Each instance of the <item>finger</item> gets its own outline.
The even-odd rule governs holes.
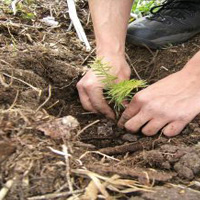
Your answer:
[[[127,107],[125,111],[123,113],[118,123],[118,126],[121,128],[123,128],[126,122],[136,115],[140,110],[140,107],[137,103],[131,102]]]
[[[111,108],[108,105],[103,95],[103,92],[101,88],[94,88],[93,90],[89,89],[88,91],[87,89],[87,93],[91,102],[91,103],[95,110],[96,110],[103,114],[108,118],[115,119],[115,115]]]
[[[149,121],[151,120],[151,119],[150,115],[146,115],[142,112],[140,111],[137,115],[133,117],[128,121],[125,124],[125,128],[131,132],[135,133],[138,132],[141,127]]]
[[[152,120],[148,122],[142,130],[143,134],[147,136],[152,136],[154,135],[165,126],[168,122],[169,121],[164,120],[152,119]]]
[[[169,123],[163,130],[163,134],[169,137],[175,136],[179,134],[185,127],[187,124],[186,122],[180,121],[176,121]]]
[[[80,100],[82,105],[84,109],[89,111],[97,113],[97,110],[93,107],[87,94],[84,90],[83,88],[77,88],[78,90]]]

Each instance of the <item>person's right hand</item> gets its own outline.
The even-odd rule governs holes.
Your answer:
[[[78,82],[77,87],[79,94],[80,100],[84,109],[92,112],[105,114],[104,115],[107,117],[112,119],[116,118],[114,113],[107,103],[103,94],[103,90],[104,86],[102,82],[101,83],[101,78],[99,77],[90,69],[80,81]],[[125,59],[117,58],[109,59],[104,57],[104,60],[109,63],[110,66],[113,66],[110,72],[113,75],[118,77],[118,82],[124,80],[128,80],[130,77],[130,72],[131,74],[130,68]]]

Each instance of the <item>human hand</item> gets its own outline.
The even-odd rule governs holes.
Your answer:
[[[101,78],[99,77],[90,69],[80,81],[78,82],[77,87],[79,94],[80,100],[84,109],[97,113],[99,113],[98,112],[103,114],[107,117],[112,119],[116,118],[114,113],[107,103],[103,95],[103,88],[105,87],[103,83],[101,82]],[[118,77],[118,81],[126,80],[130,78],[130,69],[125,59],[126,58],[112,57],[104,57],[104,61],[109,63],[110,66],[114,66],[111,69],[110,73],[113,75]]]
[[[122,115],[118,123],[119,127],[124,127],[129,131],[134,133],[139,131],[142,127],[142,131],[145,135],[150,136],[155,135],[159,130],[163,130],[163,134],[167,136],[174,136],[180,133],[184,128],[200,111],[200,82],[199,78],[196,74],[192,75],[187,71],[182,70],[163,79],[136,94]]]

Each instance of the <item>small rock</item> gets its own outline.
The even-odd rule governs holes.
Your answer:
[[[62,124],[70,128],[70,129],[74,129],[78,127],[79,125],[79,121],[78,123],[77,119],[72,116],[68,115],[70,116],[63,117],[62,120]]]
[[[183,177],[189,180],[192,180],[194,178],[194,174],[192,170],[187,167],[183,166],[182,164],[178,162],[178,164],[177,162],[174,166],[174,168],[180,177]]]
[[[42,124],[37,127],[37,129],[43,132],[44,132],[44,134],[51,137],[55,139],[62,139],[60,138],[70,139],[74,136],[75,136],[74,130],[78,129],[79,125],[79,123],[76,118],[75,118],[71,116],[64,116],[66,117],[54,119]]]
[[[114,134],[113,129],[113,123],[109,122],[106,123],[102,125],[98,126],[97,131],[97,132],[99,136],[109,136]]]
[[[59,22],[56,21],[54,17],[50,16],[48,16],[40,20],[42,22],[46,25],[49,26],[54,27],[59,25]]]
[[[144,160],[146,160],[149,165],[153,167],[153,166],[157,167],[161,167],[164,161],[164,157],[163,157],[162,153],[156,150],[152,150],[147,152],[144,154]]]
[[[131,142],[136,142],[138,140],[136,135],[130,134],[129,133],[127,134],[122,135],[121,139],[124,141]]]
[[[171,169],[171,164],[167,161],[166,161],[161,164],[163,169],[169,169],[167,170]]]
[[[188,153],[182,157],[179,162],[184,166],[185,166],[192,170],[194,174],[198,174],[200,171],[200,157],[195,153]]]

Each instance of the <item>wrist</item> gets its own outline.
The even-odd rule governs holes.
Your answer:
[[[130,78],[131,71],[130,67],[127,62],[124,55],[106,53],[104,52],[102,53],[97,55],[97,59],[98,58],[102,59],[102,61],[108,64],[111,68],[110,72],[113,74],[117,74],[119,77],[119,73],[120,74],[124,77]]]
[[[188,77],[189,76],[197,77],[199,80],[200,74],[200,51],[194,55],[193,58],[191,58],[185,66],[181,71],[183,72],[181,73],[185,73]]]
[[[111,41],[113,42],[108,41],[106,42],[100,41],[102,42],[97,43],[96,51],[98,56],[102,55],[115,57],[124,57],[125,59],[125,44],[121,44],[123,43],[117,41],[115,42]]]

